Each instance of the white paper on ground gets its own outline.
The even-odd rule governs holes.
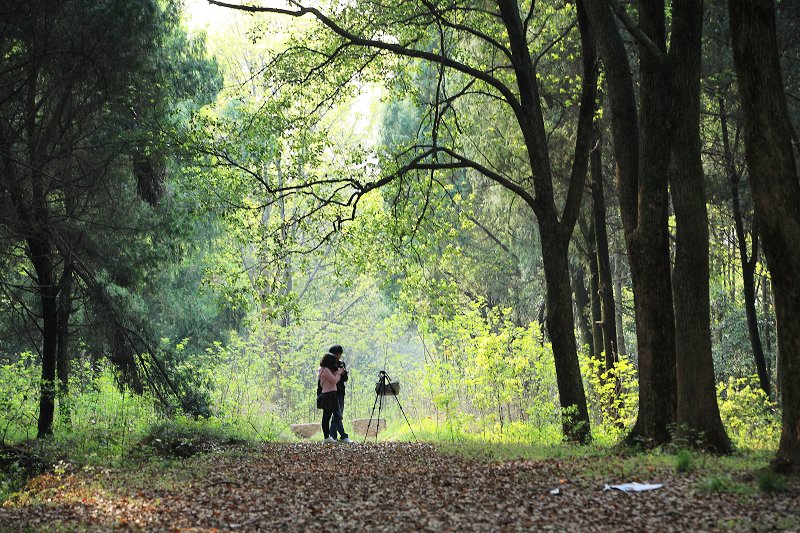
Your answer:
[[[560,489],[558,488],[556,488],[549,491],[549,493],[553,495],[557,495],[560,494]]]
[[[630,483],[615,485],[611,485],[605,484],[603,490],[603,491],[607,491],[612,489],[616,489],[625,492],[638,492],[655,490],[663,487],[663,484],[645,484],[634,482]]]

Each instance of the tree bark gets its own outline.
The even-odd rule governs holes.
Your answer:
[[[27,239],[31,261],[37,275],[38,289],[41,306],[43,331],[41,356],[42,360],[42,368],[40,386],[40,402],[37,438],[43,438],[51,435],[55,408],[56,383],[57,321],[57,290],[55,284],[50,246],[48,236],[41,234],[31,236]]]
[[[548,238],[542,235],[543,264],[547,290],[547,305],[546,324],[555,359],[556,374],[560,405],[562,409],[562,430],[567,439],[576,442],[588,442],[591,437],[586,400],[577,355],[573,325],[572,303],[569,276],[568,253],[568,242],[558,239]]]
[[[597,286],[593,295],[593,302],[596,300],[600,308],[599,316],[595,317],[595,324],[601,326],[605,366],[605,370],[611,370],[618,359],[617,339],[615,309],[606,224],[606,210],[601,151],[601,136],[599,128],[595,123],[593,130],[593,147],[590,159],[593,224],[595,252],[596,254]]]
[[[65,263],[63,272],[58,287],[57,332],[56,367],[58,382],[58,391],[60,419],[65,423],[69,424],[71,417],[68,399],[69,388],[70,360],[68,347],[69,343],[69,322],[72,311],[72,297],[73,265],[68,258]]]
[[[596,259],[597,253],[596,232],[593,224],[591,224],[588,238],[586,239],[589,244],[588,255],[588,261],[590,269],[590,296],[592,331],[593,344],[591,354],[593,358],[598,360],[602,359],[603,343],[602,314],[602,303],[598,295],[599,291],[599,279],[598,264]]]
[[[775,6],[771,0],[731,1],[729,5],[735,67],[744,115],[745,153],[754,203],[767,262],[771,274],[777,326],[779,382],[782,399],[782,432],[778,452],[772,464],[777,471],[800,470],[800,185],[792,147],[786,101],[778,56],[775,22]]]
[[[640,45],[640,101],[641,115],[637,115],[632,75],[624,44],[608,4],[602,0],[586,0],[587,9],[605,68],[610,104],[620,206],[633,285],[637,332],[639,382],[639,410],[636,423],[626,440],[660,444],[670,441],[670,426],[675,422],[677,397],[675,361],[675,337],[667,224],[667,183],[665,170],[668,166],[670,152],[669,125],[664,123],[668,113],[669,77],[663,60],[654,55],[650,46]],[[664,2],[643,2],[640,11],[640,28],[662,55],[665,48]]]
[[[594,340],[592,334],[592,329],[586,313],[591,313],[590,304],[590,295],[585,286],[584,273],[583,267],[581,265],[571,268],[572,280],[572,287],[575,299],[576,311],[576,319],[577,327],[581,337],[581,346],[588,346],[590,354],[594,353]]]
[[[699,127],[700,113],[701,38],[703,9],[702,0],[674,0],[671,43],[669,57],[672,68],[672,171],[670,180],[676,226],[675,263],[672,275],[676,333],[677,417],[679,435],[686,441],[718,453],[728,453],[733,448],[722,423],[717,402],[711,342],[709,290],[709,236]]]
[[[727,125],[727,114],[724,97],[720,96],[718,100],[726,172],[730,186],[735,229],[743,278],[743,289],[749,336],[761,388],[770,399],[772,395],[770,380],[758,327],[755,296],[755,270],[757,262],[758,236],[754,220],[751,233],[752,243],[752,252],[748,258],[747,244],[743,221],[739,191],[740,179],[735,163]]]
[[[622,316],[623,315],[622,280],[622,255],[620,251],[615,251],[614,258],[615,271],[614,276],[615,315],[617,335],[617,344],[619,355],[626,356],[628,355],[625,339]]]

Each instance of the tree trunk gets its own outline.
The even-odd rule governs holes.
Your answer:
[[[598,281],[596,290],[593,294],[593,302],[597,301],[600,308],[599,316],[594,317],[595,323],[601,327],[606,370],[611,370],[618,359],[615,307],[608,244],[608,238],[606,224],[606,211],[601,152],[601,137],[599,127],[595,124],[593,130],[593,148],[590,159],[593,224],[596,259],[595,261]]]
[[[61,279],[58,285],[57,336],[56,366],[59,386],[58,391],[60,419],[66,424],[70,423],[71,417],[68,400],[70,365],[68,345],[69,341],[69,320],[72,313],[72,291],[73,265],[67,258]]]
[[[735,66],[744,114],[745,152],[756,216],[759,222],[763,246],[772,279],[778,342],[778,381],[782,398],[782,432],[778,452],[772,466],[779,471],[800,470],[800,184],[790,139],[789,122],[777,48],[774,4],[771,0],[731,1],[729,5]]]
[[[42,369],[40,387],[40,403],[37,438],[43,438],[51,435],[55,408],[56,376],[57,328],[57,290],[55,285],[52,260],[48,236],[39,234],[28,238],[28,245],[31,261],[37,274],[38,290],[41,306],[43,330],[42,343]]]
[[[590,354],[594,353],[594,340],[592,336],[592,328],[587,317],[587,313],[590,313],[590,297],[585,285],[583,268],[581,265],[571,268],[572,280],[572,286],[575,299],[577,328],[580,333],[582,346],[588,346]]]
[[[628,356],[624,333],[622,316],[623,314],[622,281],[622,252],[616,251],[614,255],[615,272],[614,279],[615,315],[617,338],[618,355]]]
[[[510,55],[519,94],[519,106],[514,109],[525,144],[532,171],[536,202],[531,207],[535,210],[542,244],[542,252],[546,286],[546,325],[553,349],[560,403],[562,408],[562,426],[565,438],[571,441],[585,443],[591,440],[591,431],[582,379],[578,363],[569,275],[568,246],[579,212],[588,159],[590,129],[593,117],[597,75],[591,39],[586,34],[586,22],[581,1],[577,6],[583,53],[584,76],[578,121],[576,147],[567,200],[560,218],[555,203],[552,172],[535,66],[528,47],[527,36],[518,3],[513,0],[498,0],[500,16],[508,34]]]
[[[709,238],[699,126],[700,112],[700,70],[701,64],[702,0],[674,0],[673,8],[672,44],[669,57],[672,68],[672,144],[673,170],[670,181],[676,224],[675,263],[672,278],[676,329],[677,411],[678,431],[683,439],[718,453],[728,453],[733,448],[722,424],[717,401],[711,342],[709,290]]]
[[[602,313],[601,301],[598,295],[599,289],[599,278],[598,265],[596,259],[596,248],[594,223],[592,223],[587,240],[589,244],[588,262],[590,267],[590,295],[592,334],[593,344],[591,354],[594,359],[600,360],[602,357],[603,344]]]
[[[546,290],[547,307],[546,324],[553,350],[560,404],[562,409],[562,428],[565,436],[568,440],[585,443],[591,439],[587,405],[577,355],[573,325],[574,321],[569,276],[568,253],[568,242],[546,237],[542,233],[542,246],[543,262],[547,291]]]
[[[755,297],[755,268],[757,263],[758,235],[754,221],[751,233],[752,243],[752,253],[748,256],[739,192],[740,177],[736,169],[727,126],[727,115],[724,98],[720,96],[718,100],[725,166],[730,186],[735,227],[743,278],[743,288],[749,336],[761,388],[770,399],[771,395],[771,386],[764,353],[761,342],[757,319]]]
[[[627,441],[642,440],[651,445],[670,441],[670,426],[675,422],[677,397],[675,359],[675,336],[670,273],[669,242],[667,228],[667,171],[670,156],[669,125],[664,123],[668,113],[669,79],[666,66],[642,45],[640,52],[640,115],[637,114],[632,75],[625,47],[609,5],[601,0],[586,0],[586,5],[604,64],[610,103],[620,205],[633,287],[637,330],[639,382],[639,410],[636,423],[628,437]],[[643,2],[640,7],[640,28],[663,54],[665,47],[665,26],[663,1]]]

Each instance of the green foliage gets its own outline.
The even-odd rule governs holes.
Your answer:
[[[464,433],[477,431],[487,439],[535,439],[549,436],[549,427],[560,427],[560,417],[557,405],[553,361],[549,346],[542,343],[538,325],[532,324],[526,328],[515,325],[508,310],[493,309],[477,303],[464,308],[455,308],[453,316],[435,315],[426,319],[421,316],[419,329],[426,348],[426,362],[413,379],[421,384],[422,392],[415,397],[420,410],[427,413],[432,409],[436,432],[443,431],[454,439]]]
[[[40,372],[33,354],[27,352],[22,354],[14,361],[0,366],[0,444],[23,440],[27,440],[33,436],[32,432],[36,425],[39,392],[38,379]]]
[[[617,442],[634,423],[638,407],[638,382],[634,365],[628,357],[621,356],[613,368],[606,370],[603,358],[597,360],[580,352],[579,361],[584,380],[588,406],[595,438],[608,444]]]
[[[717,393],[721,418],[735,447],[745,449],[776,449],[781,431],[780,417],[777,405],[770,401],[759,387],[757,376],[751,376],[747,378],[729,378],[727,382],[722,382],[717,385]]]
[[[178,418],[159,422],[147,429],[140,443],[151,450],[154,454],[164,457],[187,457],[201,453],[213,451],[232,444],[240,444],[247,442],[232,431],[230,427],[218,420],[194,420],[183,417]]]
[[[734,481],[729,474],[716,474],[702,480],[698,485],[700,489],[708,492],[738,494],[746,494],[752,491],[747,486],[741,483]]]
[[[763,468],[756,472],[756,480],[758,488],[763,492],[772,493],[778,493],[787,491],[786,482],[786,477],[776,472],[769,468]]]
[[[691,451],[687,450],[679,450],[675,458],[675,471],[679,473],[688,473],[694,469],[694,457]]]

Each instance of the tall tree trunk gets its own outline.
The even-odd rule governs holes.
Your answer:
[[[590,296],[585,285],[583,266],[579,265],[571,268],[572,283],[572,287],[575,299],[577,326],[580,333],[582,346],[588,346],[590,354],[594,352],[594,340],[592,334],[592,329],[587,314],[591,312],[590,305]]]
[[[562,427],[565,437],[569,440],[577,442],[588,442],[591,437],[586,400],[577,355],[573,325],[572,301],[569,278],[568,251],[568,242],[559,239],[549,238],[542,234],[542,244],[543,264],[547,290],[547,305],[546,324],[554,355],[559,399],[562,410]]]
[[[600,308],[599,317],[595,317],[595,324],[601,327],[606,370],[611,370],[618,359],[615,307],[608,244],[608,238],[606,224],[606,211],[601,148],[602,140],[599,128],[596,123],[593,128],[593,148],[590,159],[593,224],[596,260],[594,262],[596,266],[598,283],[596,289],[593,293],[593,301],[597,301]]]
[[[586,0],[586,5],[604,64],[610,103],[620,205],[634,292],[639,368],[639,410],[637,420],[627,441],[643,440],[652,445],[670,441],[670,426],[675,422],[677,397],[675,361],[675,335],[670,272],[669,245],[667,227],[667,187],[666,172],[670,156],[669,127],[664,123],[668,113],[669,81],[666,65],[642,44],[640,52],[640,99],[641,115],[637,114],[632,75],[625,47],[609,5],[604,0]],[[639,26],[662,56],[665,48],[664,9],[663,1],[641,3]]]
[[[619,251],[615,251],[614,258],[614,279],[615,317],[617,336],[617,344],[619,355],[626,356],[628,355],[625,339],[622,316],[623,316],[622,279],[622,253]]]
[[[670,181],[676,224],[675,264],[672,277],[676,327],[677,411],[678,430],[682,437],[694,443],[702,439],[702,446],[718,453],[729,453],[732,447],[721,420],[717,401],[711,342],[709,290],[709,240],[703,169],[701,160],[700,111],[701,38],[703,9],[702,0],[674,0],[673,7],[672,44],[669,57],[672,68],[672,144],[673,170]]]
[[[727,124],[727,114],[724,97],[720,96],[718,100],[726,172],[728,176],[730,187],[735,228],[743,277],[743,288],[749,336],[760,384],[767,397],[771,397],[771,386],[764,353],[761,342],[756,311],[755,292],[755,270],[757,262],[758,242],[758,234],[754,220],[751,232],[752,244],[752,252],[748,258],[746,235],[745,234],[739,192],[740,178],[735,164]]]
[[[729,5],[735,65],[744,116],[745,152],[756,216],[759,222],[763,246],[772,279],[778,341],[778,379],[782,401],[782,435],[773,467],[782,471],[800,470],[800,186],[791,140],[786,101],[778,56],[774,3],[770,0],[730,1]]]
[[[533,183],[536,201],[531,207],[535,210],[540,234],[545,278],[547,311],[546,324],[553,350],[560,404],[562,408],[562,427],[567,440],[584,443],[591,439],[590,422],[577,355],[569,275],[568,246],[579,212],[588,161],[590,136],[596,90],[597,72],[592,41],[588,36],[585,14],[580,0],[577,6],[583,53],[584,76],[578,121],[576,147],[567,200],[560,218],[555,202],[552,171],[536,73],[518,3],[514,0],[498,0],[500,15],[508,34],[510,55],[520,99],[515,112],[525,144],[534,178]]]
[[[57,321],[57,289],[55,283],[51,253],[48,236],[41,234],[28,237],[28,246],[31,260],[37,276],[38,291],[41,305],[43,331],[42,342],[42,369],[40,385],[40,399],[37,438],[43,438],[51,435],[55,408],[56,384]]]
[[[64,269],[58,287],[57,334],[56,365],[59,386],[58,391],[60,419],[66,424],[70,423],[71,417],[68,398],[69,388],[70,363],[68,346],[69,342],[69,322],[72,311],[72,294],[73,264],[69,259],[65,259]]]
[[[602,314],[602,304],[598,295],[600,282],[599,278],[598,265],[596,259],[596,235],[594,224],[590,224],[590,228],[589,235],[586,240],[589,244],[588,249],[588,261],[590,268],[590,302],[593,344],[591,354],[594,359],[598,360],[602,359],[603,343]]]

